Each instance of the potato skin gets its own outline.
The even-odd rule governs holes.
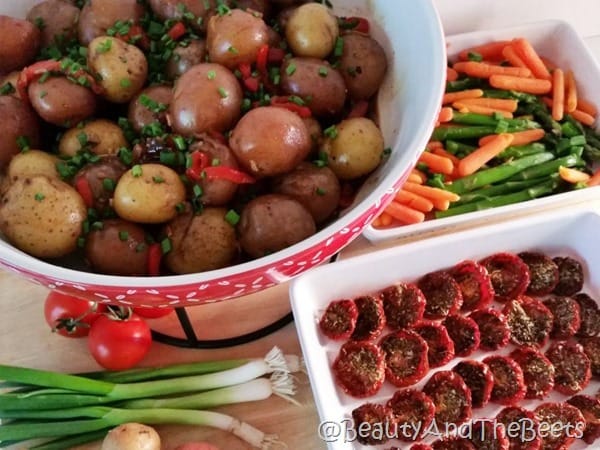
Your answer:
[[[153,224],[167,222],[177,215],[176,205],[183,202],[186,194],[184,185],[177,173],[168,167],[161,164],[150,164],[135,166],[120,177],[115,189],[113,203],[114,208],[119,217],[133,222]],[[136,177],[136,171],[142,172]]]
[[[32,7],[27,14],[27,19],[35,25],[37,21],[41,21],[42,26],[40,30],[41,36],[41,48],[48,47],[58,42],[57,40],[60,36],[61,42],[69,41],[77,36],[77,29],[80,11],[77,7],[67,1],[61,0],[45,0]]]
[[[287,196],[276,194],[268,194],[256,198],[249,202],[243,209],[238,227],[239,240],[244,251],[254,258],[259,258],[288,247],[316,233],[316,225],[309,211],[297,201]]]
[[[101,273],[116,275],[146,275],[148,270],[148,246],[145,240],[145,230],[139,225],[120,219],[111,219],[102,221],[102,229],[92,231],[86,236],[85,253],[85,258],[92,269]]]
[[[59,174],[56,167],[56,163],[59,162],[59,158],[51,154],[44,151],[32,149],[27,151],[16,154],[11,160],[7,170],[7,176],[12,183],[19,178],[29,177],[37,175],[44,175],[50,178],[60,179]]]
[[[206,52],[206,40],[202,38],[198,39],[192,39],[188,45],[184,47],[180,45],[173,50],[173,55],[168,61],[165,68],[165,72],[169,80],[175,80],[195,65],[205,62]]]
[[[322,223],[330,217],[337,208],[340,200],[341,192],[340,184],[338,179],[331,169],[327,167],[318,167],[311,163],[303,162],[292,171],[274,180],[273,185],[273,192],[283,194],[293,198],[302,204],[312,215],[316,223]]]
[[[298,115],[284,108],[268,106],[254,108],[242,117],[230,135],[229,145],[243,168],[256,177],[263,177],[279,175],[290,171],[297,165],[309,154],[312,144],[308,128]]]
[[[168,86],[157,85],[146,88],[142,91],[129,103],[128,114],[129,121],[133,127],[137,132],[141,132],[144,126],[157,122],[165,122],[166,111],[172,99],[172,88]],[[144,95],[160,104],[165,105],[164,112],[155,112],[142,104],[139,98]]]
[[[306,104],[315,116],[325,118],[334,116],[340,113],[344,106],[346,98],[346,86],[343,78],[337,70],[333,68],[325,61],[317,58],[295,57],[287,60],[282,67],[281,87],[286,94],[296,95],[304,99],[312,99]],[[290,76],[290,66],[296,68]]]
[[[12,96],[0,96],[0,123],[0,169],[4,169],[15,154],[19,153],[20,149],[17,143],[18,136],[25,136],[27,139],[31,148],[39,147],[40,141],[39,123],[36,115],[32,109],[22,101]]]
[[[55,125],[68,128],[93,115],[96,110],[97,103],[95,94],[88,88],[75,83],[62,76],[48,78],[44,83],[30,83],[28,89],[28,95],[32,106],[43,120]]]
[[[322,143],[321,150],[328,155],[328,165],[338,178],[345,180],[355,179],[368,174],[377,168],[381,161],[384,148],[384,141],[381,131],[372,120],[363,117],[347,119],[336,126],[338,136],[328,137]]]
[[[332,51],[339,33],[339,29],[337,19],[325,5],[314,3],[308,3],[297,8],[290,14],[285,27],[285,35],[289,45],[295,55],[319,58],[326,58]]]
[[[170,270],[178,274],[199,272],[221,268],[231,264],[237,254],[238,246],[234,227],[225,220],[226,208],[208,208],[204,209],[201,214],[186,213],[178,216],[166,225],[165,233],[171,240],[172,250],[165,255],[165,263]]]
[[[99,83],[103,90],[103,97],[114,103],[125,103],[130,101],[143,87],[147,79],[148,65],[146,58],[143,52],[135,46],[114,38],[105,36],[99,36],[89,43],[87,60],[90,68],[101,77]],[[106,50],[107,45],[111,47]]]
[[[233,126],[241,114],[241,109],[243,93],[239,83],[234,74],[228,69],[218,64],[208,63],[202,63],[193,67],[182,75],[175,84],[172,101],[170,107],[170,115],[172,119],[172,126],[175,132],[187,136],[213,131],[222,132],[227,130]]]
[[[21,71],[12,71],[4,76],[0,76],[0,88],[4,87],[6,84],[10,84],[12,86],[13,90],[9,95],[18,99],[22,99],[18,90],[16,90],[17,82]]]
[[[216,0],[204,0],[200,1],[196,0],[149,0],[149,4],[151,8],[158,17],[163,20],[172,19],[178,19],[182,18],[185,12],[190,12],[195,16],[196,20],[191,21],[191,25],[195,30],[204,32],[210,17],[215,13]],[[179,5],[183,5],[186,9],[182,11]],[[202,19],[199,23],[197,19],[201,17]]]
[[[78,126],[71,128],[64,133],[59,142],[59,154],[70,157],[75,155],[81,148],[81,143],[78,137],[83,133],[87,138],[88,145],[90,151],[99,155],[107,155],[116,154],[119,148],[124,147],[128,145],[122,130],[116,123],[106,119],[98,119],[85,123],[82,128]]]
[[[144,13],[144,7],[136,0],[90,0],[82,8],[78,25],[78,37],[82,45],[87,45],[94,39],[99,36],[106,34],[107,29],[113,26],[117,20],[124,22],[131,20],[134,24],[138,23]]]
[[[235,69],[242,63],[250,64],[255,63],[259,49],[269,41],[269,34],[267,25],[261,18],[240,9],[233,9],[229,14],[212,16],[209,21],[207,29],[207,49],[211,62],[221,64],[230,69]]]
[[[4,74],[22,68],[33,60],[40,46],[40,30],[28,21],[10,17],[5,15],[0,15],[0,30],[2,30],[2,43],[0,46],[0,74]]]
[[[123,174],[127,171],[127,167],[123,164],[117,156],[111,155],[105,155],[97,162],[88,164],[79,170],[72,180],[72,184],[76,187],[80,178],[85,178],[92,194],[92,207],[97,211],[102,214],[108,211],[110,206],[110,201],[113,196],[113,191],[105,187],[105,180],[110,179],[114,187]]]
[[[360,33],[353,32],[344,35],[344,48],[342,56],[340,59],[340,72],[344,79],[350,97],[355,100],[366,100],[373,96],[378,90],[385,76],[387,69],[387,59],[384,51],[380,44],[372,38]]]
[[[25,252],[40,258],[55,258],[67,255],[76,249],[77,242],[82,230],[82,225],[87,216],[87,209],[80,195],[69,185],[57,179],[39,175],[29,177],[19,178],[5,191],[0,201],[0,230],[13,245]]]

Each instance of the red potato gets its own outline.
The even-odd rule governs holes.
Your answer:
[[[2,30],[2,45],[0,45],[0,74],[4,74],[23,67],[33,60],[40,45],[40,30],[27,20],[18,19],[3,15],[0,15],[0,30]]]

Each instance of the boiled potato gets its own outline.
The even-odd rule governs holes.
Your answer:
[[[102,443],[101,450],[161,450],[161,442],[160,437],[154,428],[146,425],[131,422],[120,425],[108,432]]]
[[[372,120],[360,117],[345,120],[338,124],[324,141],[320,149],[328,155],[328,165],[339,178],[345,180],[355,179],[368,174],[380,164],[384,149],[384,141],[381,131]]]
[[[44,175],[50,178],[60,178],[55,164],[60,160],[56,156],[40,150],[27,150],[29,151],[19,153],[13,157],[8,167],[7,173],[9,180],[14,181],[19,178],[28,177],[36,175]]]
[[[87,123],[82,127],[77,126],[70,129],[61,137],[59,144],[59,153],[64,156],[73,157],[82,148],[82,144],[87,144],[92,152],[99,155],[116,154],[119,148],[129,146],[122,130],[117,124],[109,120],[103,119],[97,119]]]
[[[285,27],[285,35],[290,47],[295,55],[325,59],[333,50],[337,39],[339,35],[339,29],[337,19],[326,6],[316,3],[307,3],[295,9],[290,16]]]
[[[164,165],[149,163],[135,166],[125,173],[119,180],[115,189],[113,206],[117,214],[124,219],[140,223],[162,223],[173,219],[177,214],[177,205],[184,201],[186,195],[185,186],[175,171]]]
[[[172,249],[165,257],[165,263],[170,270],[179,274],[192,273],[218,269],[231,264],[237,253],[238,248],[235,229],[226,219],[227,209],[221,208],[205,208],[201,214],[195,214],[191,212],[177,216],[174,220],[168,223],[165,230],[172,243]]]
[[[76,190],[69,185],[57,179],[41,175],[16,179],[2,196],[0,203],[0,230],[12,244],[23,251],[37,257],[44,258],[54,258],[64,256],[76,249],[78,239],[87,216],[87,209],[83,200]]]
[[[135,46],[126,43],[118,39],[106,36],[100,36],[91,41],[88,47],[88,65],[102,79],[98,82],[104,90],[103,95],[107,100],[116,103],[127,103],[142,89],[146,81],[148,69],[147,61],[142,51]]]

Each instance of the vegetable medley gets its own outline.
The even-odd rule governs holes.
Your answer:
[[[371,104],[387,71],[387,58],[380,44],[370,36],[370,23],[362,17],[337,17],[328,6],[317,2],[272,0],[166,0],[90,0],[84,1],[46,0],[31,8],[25,21],[0,15],[0,25],[7,37],[0,50],[0,170],[5,174],[1,187],[0,230],[11,244],[34,256],[51,260],[76,253],[94,272],[119,275],[183,274],[211,270],[271,254],[305,239],[336,218],[339,211],[350,204],[355,188],[378,166],[387,153],[381,132],[370,116]]]
[[[598,109],[583,97],[577,86],[575,75],[569,68],[561,68],[539,55],[526,38],[516,38],[510,41],[495,41],[460,51],[457,60],[448,65],[446,89],[436,127],[426,148],[402,189],[385,211],[373,224],[378,228],[419,223],[429,219],[439,219],[516,203],[600,184],[600,171],[594,170],[594,163],[600,159],[600,135],[594,128]]]

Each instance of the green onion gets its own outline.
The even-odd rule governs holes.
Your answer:
[[[344,41],[342,37],[337,37],[335,43],[334,52],[334,56],[336,57],[340,57],[343,55],[344,45]]]
[[[170,239],[168,238],[164,238],[161,242],[161,246],[162,254],[166,254],[170,252],[172,249],[172,244]]]
[[[326,77],[328,75],[328,71],[327,67],[323,66],[321,66],[318,71],[318,74],[322,77]]]
[[[103,186],[104,190],[111,192],[114,191],[115,187],[115,182],[113,179],[109,178],[104,178],[102,181]]]
[[[128,78],[124,78],[120,80],[120,86],[124,88],[128,88],[131,87],[132,83],[130,79]]]
[[[287,75],[289,76],[293,75],[296,71],[296,65],[292,63],[288,65],[285,70]]]
[[[0,96],[5,95],[7,95],[15,92],[15,89],[11,82],[6,82],[5,84],[0,87]]]
[[[157,184],[164,183],[165,181],[165,179],[163,177],[159,176],[153,176],[152,179],[154,183],[159,183]]]
[[[333,139],[337,138],[338,134],[338,131],[335,125],[332,125],[324,130],[323,132],[325,136],[330,137],[328,138]]]
[[[203,195],[203,191],[202,187],[196,184],[195,184],[193,188],[193,193],[196,198],[200,197]]]
[[[126,231],[119,231],[119,239],[122,241],[127,241],[129,237],[129,233]]]
[[[131,170],[131,172],[134,177],[138,177],[142,176],[142,169],[141,165],[134,165]]]
[[[16,138],[16,143],[19,149],[23,152],[24,152],[30,149],[30,145],[29,140],[27,136],[21,135]]]
[[[216,72],[213,70],[209,70],[207,73],[207,78],[210,80],[214,80],[216,77]]]
[[[225,219],[230,225],[235,226],[239,223],[240,219],[240,215],[234,210],[232,209],[227,212],[225,216]]]
[[[112,40],[110,39],[106,39],[97,46],[96,51],[101,54],[110,51],[110,50],[112,46]]]
[[[223,87],[219,87],[218,90],[219,95],[223,98],[227,98],[228,96],[228,94],[227,90]]]
[[[35,200],[39,202],[43,201],[45,199],[45,195],[41,193],[36,193],[34,197]]]

